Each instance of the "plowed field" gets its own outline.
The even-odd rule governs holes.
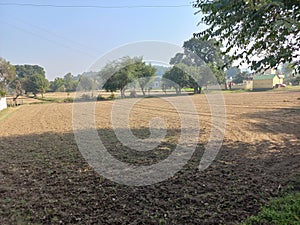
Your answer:
[[[156,184],[138,187],[122,185],[109,180],[94,171],[84,159],[77,147],[72,128],[72,103],[56,103],[25,105],[3,112],[4,116],[0,116],[0,224],[172,224],[237,224],[250,215],[257,213],[261,206],[271,197],[278,196],[282,190],[286,189],[300,171],[300,91],[282,92],[267,92],[224,94],[226,106],[226,131],[223,144],[216,158],[207,170],[199,171],[198,166],[211,130],[211,117],[210,108],[204,95],[196,95],[191,97],[197,109],[201,127],[200,139],[195,152],[188,164],[171,178]],[[133,134],[141,138],[147,138],[150,134],[148,126],[151,119],[157,117],[164,119],[167,129],[167,135],[164,143],[152,151],[135,154],[122,145],[115,137],[111,122],[111,112],[114,101],[96,102],[96,120],[97,130],[107,149],[112,155],[125,162],[140,165],[148,165],[159,161],[167,157],[177,143],[180,132],[180,116],[174,107],[167,100],[156,98],[146,98],[141,100],[131,109],[130,122]],[[127,104],[128,99],[118,100],[120,104]],[[180,101],[180,97],[169,97]]]

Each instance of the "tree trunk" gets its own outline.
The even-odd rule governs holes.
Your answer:
[[[145,96],[145,92],[144,88],[141,88],[143,95],[144,96]]]

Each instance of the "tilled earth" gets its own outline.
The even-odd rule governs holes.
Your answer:
[[[84,159],[77,147],[72,127],[72,103],[26,105],[7,111],[8,115],[1,118],[0,127],[0,224],[238,224],[250,215],[257,213],[270,197],[277,196],[291,185],[296,175],[300,174],[300,99],[300,92],[293,92],[269,92],[224,94],[226,106],[226,132],[222,147],[213,163],[205,171],[199,171],[198,167],[211,131],[211,114],[209,105],[204,95],[191,96],[197,110],[200,121],[200,138],[193,156],[185,166],[173,176],[159,183],[146,186],[129,186],[116,183],[95,172]],[[175,149],[181,131],[180,114],[167,98],[141,98],[131,110],[130,124],[133,134],[140,138],[150,137],[149,120],[158,117],[164,119],[167,130],[166,137],[158,147],[152,151],[137,153],[125,146],[117,140],[111,122],[113,101],[97,102],[96,107],[96,124],[98,133],[110,154],[124,162],[137,165],[150,165],[166,158]],[[114,101],[124,105],[128,104],[129,99]],[[168,97],[174,101],[181,101],[184,97]]]

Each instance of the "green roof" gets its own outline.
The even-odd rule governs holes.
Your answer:
[[[273,74],[267,74],[263,75],[257,75],[253,77],[253,80],[267,80],[272,79],[277,75]]]

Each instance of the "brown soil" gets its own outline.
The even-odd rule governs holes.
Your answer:
[[[217,157],[207,170],[201,172],[197,170],[210,129],[210,110],[204,95],[192,97],[199,112],[201,123],[201,140],[191,160],[182,170],[167,180],[157,184],[141,187],[134,187],[117,184],[96,173],[85,161],[78,150],[72,130],[72,103],[25,105],[8,112],[8,116],[2,118],[0,124],[0,224],[152,224],[237,224],[250,215],[257,213],[260,208],[271,197],[277,196],[289,186],[291,182],[300,171],[300,99],[300,92],[294,92],[269,92],[225,94],[227,117],[224,143]],[[130,124],[134,134],[143,138],[149,135],[148,123],[151,118],[159,116],[166,119],[168,144],[142,156],[135,156],[116,140],[110,123],[112,101],[98,102],[96,111],[98,131],[112,155],[129,163],[148,164],[160,160],[168,155],[178,140],[180,124],[179,117],[174,107],[162,99],[150,98],[141,100],[132,110]],[[118,100],[126,104],[126,100]]]

